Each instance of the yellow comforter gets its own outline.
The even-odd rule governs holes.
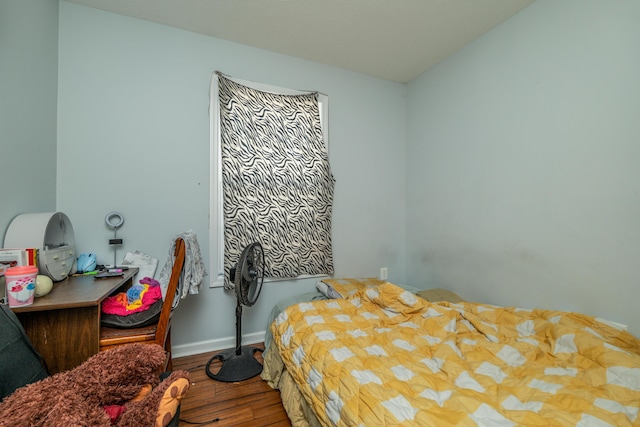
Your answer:
[[[362,290],[349,298],[296,304],[281,313],[271,326],[276,345],[288,370],[323,426],[438,426],[449,425],[472,426],[614,426],[637,425],[640,405],[640,342],[631,335],[584,315],[554,311],[516,309],[469,303],[430,303],[389,283],[375,288]]]

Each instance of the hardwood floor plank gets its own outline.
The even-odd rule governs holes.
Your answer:
[[[233,383],[221,382],[211,379],[204,370],[206,365],[217,352],[210,352],[173,359],[173,370],[181,369],[189,371],[191,379],[191,386],[181,405],[180,427],[189,427],[197,423],[201,426],[225,427],[230,426],[245,427],[291,427],[291,424],[282,405],[280,391],[271,389],[259,376],[243,381]],[[216,372],[219,368],[219,362],[211,364],[211,371]],[[256,352],[256,359],[262,363],[261,352]],[[262,344],[256,344],[255,347],[263,348]]]

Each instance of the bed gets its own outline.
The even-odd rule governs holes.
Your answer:
[[[450,292],[447,296],[455,301],[428,301],[417,292],[389,283],[370,283],[357,280],[343,287],[337,298],[319,297],[308,294],[300,301],[274,308],[271,330],[273,337],[265,351],[262,378],[281,391],[283,403],[294,427],[311,426],[512,426],[519,425],[542,426],[622,426],[640,424],[640,341],[614,324],[581,314],[547,310],[529,310],[466,302]],[[339,292],[342,280],[334,282]]]

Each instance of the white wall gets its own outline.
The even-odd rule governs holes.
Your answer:
[[[636,335],[640,332],[639,281],[640,227],[640,57],[640,3],[636,1],[570,0],[538,0],[526,9],[408,84],[407,171],[407,273],[409,281],[428,280],[432,285],[451,288],[467,298],[496,304],[576,310],[626,323]]]
[[[78,250],[97,253],[100,262],[113,263],[113,253],[107,242],[113,235],[104,224],[104,215],[111,210],[121,210],[126,222],[117,234],[124,239],[123,251],[141,250],[165,262],[171,238],[189,228],[196,232],[209,269],[209,147],[208,96],[210,73],[215,70],[243,79],[297,89],[318,90],[329,95],[330,121],[330,160],[336,181],[333,222],[334,256],[337,276],[374,276],[382,266],[388,267],[391,280],[404,281],[405,215],[404,171],[405,159],[405,86],[355,73],[61,1],[60,10],[58,141],[58,208],[72,219]],[[204,287],[201,294],[182,301],[174,316],[173,344],[182,352],[203,350],[214,340],[235,337],[235,298],[221,289]],[[266,283],[257,305],[244,311],[243,332],[249,334],[264,331],[271,306],[282,297],[311,290],[316,282],[311,281]]]
[[[0,5],[0,183],[0,247],[4,239],[6,230],[11,220],[20,213],[55,211],[56,195],[56,134],[58,0],[1,0]],[[0,290],[1,297],[5,290]]]

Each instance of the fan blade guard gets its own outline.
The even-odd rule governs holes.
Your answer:
[[[264,271],[264,254],[262,246],[259,242],[254,242],[244,248],[239,259],[236,267],[235,282],[235,290],[237,297],[244,306],[253,306],[259,297],[263,281]]]

